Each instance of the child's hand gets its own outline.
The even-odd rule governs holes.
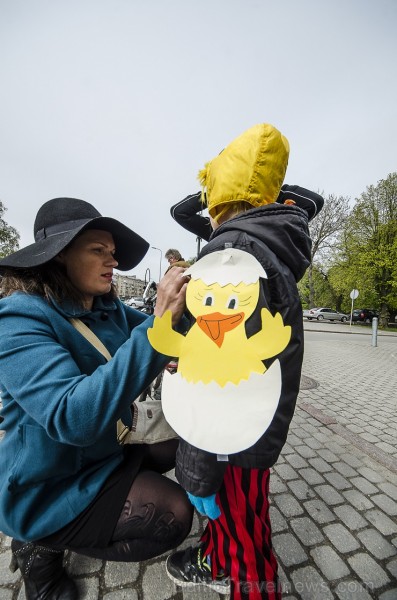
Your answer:
[[[200,514],[214,520],[220,516],[221,512],[217,504],[215,499],[216,495],[214,494],[210,496],[206,497],[201,497],[195,496],[187,492],[188,497],[190,501],[196,509]]]

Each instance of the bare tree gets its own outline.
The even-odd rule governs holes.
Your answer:
[[[310,232],[312,240],[312,249],[311,253],[312,261],[308,271],[309,293],[309,303],[310,307],[314,307],[313,263],[315,259],[324,259],[329,250],[334,248],[339,236],[343,229],[345,221],[350,212],[350,198],[342,196],[337,196],[333,194],[326,196],[322,193],[324,200],[324,205],[321,211],[310,224]]]

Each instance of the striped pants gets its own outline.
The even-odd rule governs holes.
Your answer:
[[[277,575],[277,562],[272,550],[268,495],[270,470],[245,469],[228,464],[222,486],[217,495],[217,502],[221,510],[221,516],[214,521],[209,520],[201,540],[204,544],[203,554],[210,554],[213,577],[223,572],[231,578],[231,600],[281,600]]]

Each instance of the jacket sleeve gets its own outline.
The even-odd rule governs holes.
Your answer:
[[[216,455],[194,447],[183,440],[180,440],[178,450],[177,450],[175,471],[176,477],[182,487],[188,492],[196,496],[206,497],[215,493],[218,491],[222,483],[226,467],[228,463],[224,461],[218,461]]]
[[[303,209],[307,213],[309,221],[313,219],[321,210],[324,204],[324,198],[319,194],[304,188],[297,185],[290,185],[284,184],[281,188],[277,201],[278,203],[283,204],[288,200],[292,200],[299,207]]]
[[[170,210],[171,215],[176,222],[184,228],[199,237],[207,241],[208,241],[212,233],[212,229],[209,218],[198,214],[205,208],[201,200],[201,192],[196,193],[188,196],[181,201],[172,206]]]

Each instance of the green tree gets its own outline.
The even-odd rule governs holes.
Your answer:
[[[2,201],[0,201],[0,257],[3,257],[15,251],[19,248],[19,242],[20,236],[15,228],[7,224],[3,217],[6,210],[7,210]]]
[[[360,291],[361,304],[380,309],[380,324],[386,327],[391,315],[395,315],[397,308],[397,173],[392,173],[385,179],[378,182],[376,186],[368,186],[366,190],[358,199],[346,223],[338,260],[338,268],[335,274],[340,283],[344,282]]]

